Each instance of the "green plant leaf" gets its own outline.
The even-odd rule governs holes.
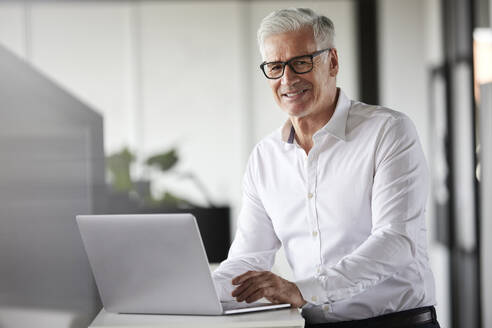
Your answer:
[[[147,159],[146,164],[159,167],[162,171],[166,171],[170,169],[178,162],[179,158],[178,159],[177,153],[175,149],[170,150],[164,153],[155,155]]]
[[[118,152],[111,155],[106,158],[106,163],[112,177],[112,185],[115,190],[118,191],[124,192],[132,190],[133,186],[130,175],[130,167],[131,163],[135,160],[135,157],[126,147],[119,152]]]

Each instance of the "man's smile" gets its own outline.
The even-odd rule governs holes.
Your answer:
[[[301,89],[296,91],[290,91],[285,93],[281,93],[282,97],[287,97],[285,98],[291,99],[293,100],[298,98],[302,96],[302,95],[310,89],[306,88],[305,89]]]

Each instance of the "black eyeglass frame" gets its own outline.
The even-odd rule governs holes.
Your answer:
[[[297,74],[306,74],[312,71],[314,67],[313,58],[320,55],[321,54],[326,51],[330,51],[334,48],[324,48],[326,49],[319,50],[313,53],[294,57],[284,62],[280,61],[268,62],[264,62],[259,66],[266,78],[271,79],[277,79],[281,78],[284,74],[285,70],[285,66],[288,65],[291,69],[291,70]],[[308,71],[304,72],[297,72],[291,63],[296,60],[305,57],[310,57],[311,61],[311,67]],[[280,76],[278,77],[269,77],[265,71],[264,66],[268,64],[281,64],[282,66],[282,72]]]

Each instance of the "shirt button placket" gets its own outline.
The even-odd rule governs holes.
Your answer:
[[[313,148],[312,151],[311,165],[308,171],[308,179],[309,183],[308,196],[308,200],[311,218],[312,230],[312,234],[313,240],[317,245],[319,260],[320,266],[322,262],[321,250],[321,246],[320,233],[318,227],[318,219],[316,211],[316,200],[318,196],[316,192],[317,170],[317,164],[318,158],[317,149]]]
[[[307,194],[307,199],[306,197],[308,213],[309,217],[309,221],[311,226],[313,237],[316,237],[317,233],[317,227],[315,211],[315,201],[314,203],[315,198],[314,193],[309,191]],[[308,190],[312,188],[313,188],[310,182],[308,185]]]
[[[306,207],[308,216],[308,220],[311,228],[311,231],[314,231],[316,226],[315,221],[313,207],[313,203],[312,201],[314,197],[314,195],[312,191],[313,186],[312,171],[312,162],[309,157],[305,157],[306,179],[306,187],[307,191],[306,198]]]

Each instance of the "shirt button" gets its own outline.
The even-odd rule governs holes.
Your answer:
[[[313,197],[313,193],[308,193],[307,197],[310,199]]]
[[[314,302],[318,301],[317,300],[317,297],[316,296],[312,296],[311,300]]]
[[[313,237],[315,237],[319,234],[318,233],[317,231],[313,231],[312,233]]]
[[[319,267],[318,266],[317,271],[318,274],[321,273],[321,268]]]
[[[329,306],[328,305],[324,305],[323,308],[324,311],[329,311]]]

